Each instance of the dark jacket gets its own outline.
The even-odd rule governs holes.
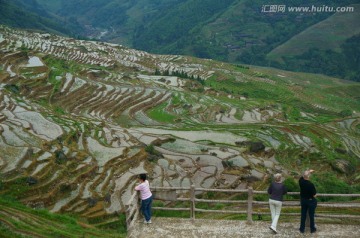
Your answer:
[[[268,194],[270,195],[270,199],[279,201],[283,201],[283,195],[287,193],[287,189],[285,185],[282,183],[272,182],[269,187],[268,190]]]
[[[300,191],[300,195],[301,199],[305,199],[310,200],[308,199],[313,199],[316,194],[316,189],[313,183],[308,180],[305,180],[302,176],[299,180]]]

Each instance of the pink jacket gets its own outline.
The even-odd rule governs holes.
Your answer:
[[[148,180],[145,180],[144,182],[136,186],[135,189],[136,191],[140,191],[140,196],[142,200],[148,199],[148,198],[152,196],[152,193],[151,193]]]

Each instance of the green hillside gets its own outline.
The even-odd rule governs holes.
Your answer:
[[[358,22],[360,16],[359,5],[350,5],[355,8],[355,12],[337,13],[326,19],[310,27],[271,51],[266,57],[270,65],[297,71],[306,71],[316,73],[323,73],[356,81],[360,81],[360,62],[359,58],[360,54],[360,28]]]
[[[42,31],[65,35],[73,35],[71,25],[64,25],[60,18],[53,15],[47,11],[38,4],[36,0],[28,1],[16,0],[12,1],[0,0],[0,24],[26,29],[40,30]]]
[[[290,57],[303,54],[312,48],[316,48],[320,50],[328,50],[330,49],[336,52],[341,52],[341,45],[348,39],[360,33],[360,26],[358,22],[360,18],[360,11],[353,11],[355,12],[341,13],[337,13],[322,21],[308,28],[290,39],[283,44],[277,47],[267,54],[268,59],[282,62],[282,57]],[[350,5],[356,9],[360,9],[360,5]]]
[[[38,237],[62,237],[66,238],[87,237],[102,237],[117,238],[126,237],[126,233],[124,221],[118,221],[114,224],[112,229],[106,228],[101,229],[93,226],[73,216],[67,215],[54,214],[44,209],[35,209],[27,207],[11,198],[0,196],[0,233],[2,238]]]
[[[109,0],[93,0],[77,1],[55,0],[51,1],[41,0],[37,0],[45,8],[49,11],[70,23],[74,22],[78,22],[82,25],[78,29],[78,33],[87,37],[96,38],[100,36],[102,31],[106,31],[107,33],[101,37],[102,40],[125,44],[129,46],[133,46],[133,37],[138,28],[145,24],[146,22],[153,21],[158,14],[161,14],[180,2],[179,0],[159,0],[155,1],[151,0],[123,0],[119,1]]]

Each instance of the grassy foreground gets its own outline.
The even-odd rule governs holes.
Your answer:
[[[25,206],[11,198],[2,196],[0,196],[0,237],[6,238],[23,237],[60,237],[64,238],[87,237],[87,238],[94,237],[112,237],[117,238],[126,237],[125,224],[120,218],[111,228],[98,228],[91,225],[84,221],[80,218],[69,215],[54,214],[44,209],[33,209]]]

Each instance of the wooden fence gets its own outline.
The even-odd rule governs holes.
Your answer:
[[[257,191],[250,187],[247,189],[240,190],[228,189],[214,189],[196,188],[192,185],[190,188],[178,187],[152,187],[151,189],[154,195],[154,199],[176,202],[190,202],[190,207],[176,207],[178,208],[168,207],[152,207],[153,210],[184,211],[189,211],[189,217],[194,220],[196,212],[213,213],[242,214],[246,214],[248,223],[253,223],[253,215],[257,215],[260,216],[269,214],[268,201],[256,201],[253,197],[259,194],[267,195],[267,191]],[[333,218],[337,218],[360,219],[360,202],[357,198],[357,201],[343,202],[318,202],[318,208],[316,213],[316,217]],[[126,219],[128,230],[131,229],[138,218],[139,214],[139,205],[140,203],[138,193],[135,191],[126,206]],[[206,192],[216,192],[236,194],[243,194],[247,195],[247,200],[222,200],[202,199],[196,198],[195,194],[202,194]],[[220,210],[202,209],[196,207],[196,203],[236,204],[244,207],[241,211],[241,207],[237,210],[228,210],[224,209]],[[289,192],[286,197],[294,196],[298,199],[286,200],[283,203],[283,207],[295,208],[300,209],[299,192]],[[360,194],[317,194],[317,197],[345,197],[360,198]],[[350,214],[344,214],[344,210],[341,214],[336,214],[336,210],[345,208],[352,209],[356,215]],[[282,216],[299,216],[300,212],[295,213],[287,212],[285,208],[282,211]],[[257,211],[253,211],[255,207]]]

